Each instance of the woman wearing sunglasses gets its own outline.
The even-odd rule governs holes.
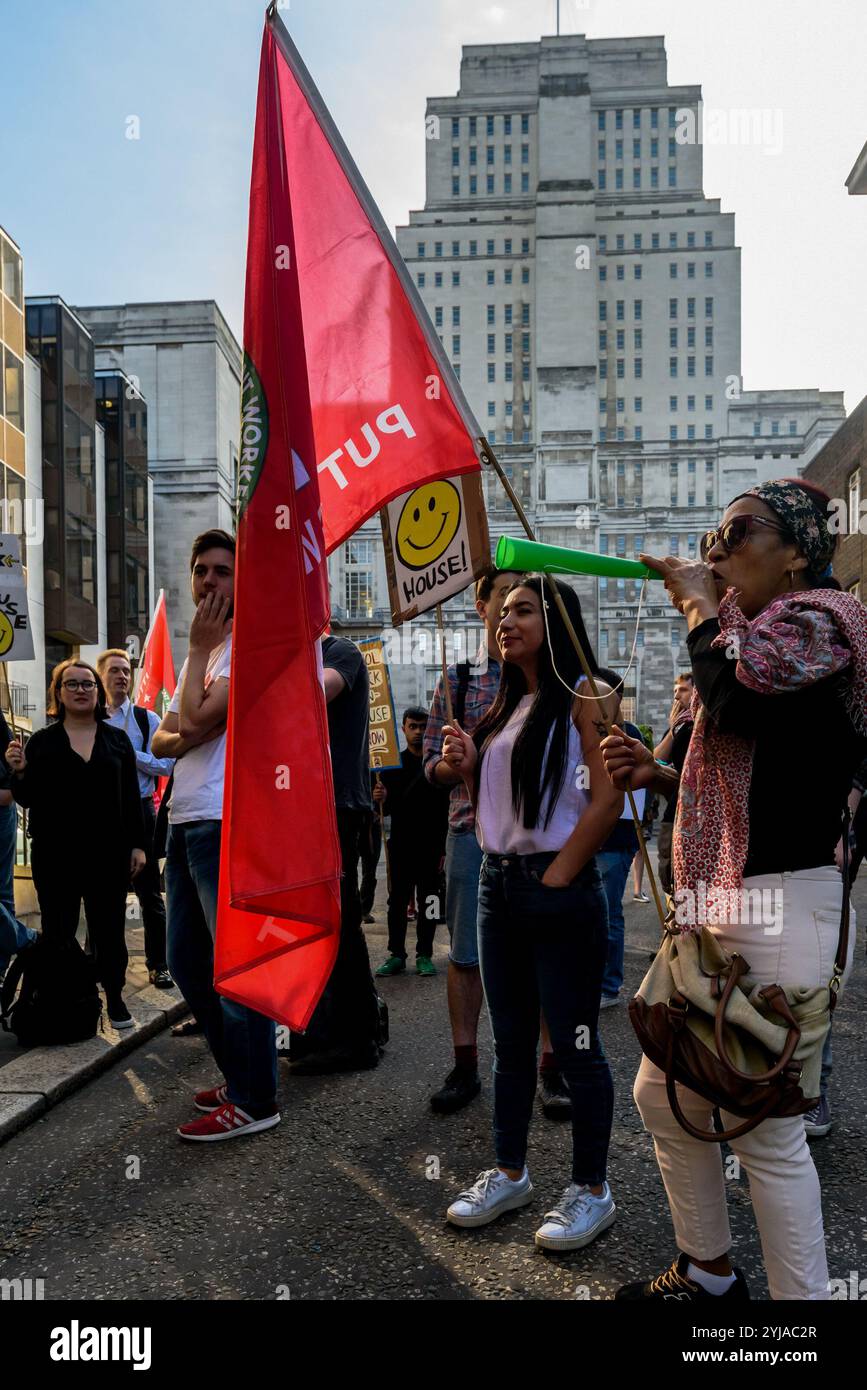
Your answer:
[[[10,743],[6,752],[13,798],[29,810],[32,872],[39,902],[43,937],[66,941],[75,939],[82,899],[98,976],[105,990],[110,1022],[118,1029],[132,1028],[133,1021],[122,999],[128,957],[125,941],[125,907],[130,880],[143,869],[145,834],[133,746],[124,732],[107,725],[106,694],[97,672],[89,664],[71,658],[54,668],[49,689],[48,714],[56,721],[31,736],[25,751],[19,738]]]
[[[686,618],[695,691],[691,708],[695,720],[682,767],[673,849],[675,895],[685,889],[741,904],[738,912],[707,913],[707,926],[727,950],[745,956],[759,985],[828,986],[837,945],[843,888],[834,857],[847,796],[867,735],[867,609],[830,576],[835,539],[828,531],[828,496],[802,480],[784,479],[757,486],[730,503],[719,529],[704,537],[701,561],[641,557],[663,572],[672,603]],[[715,1296],[737,1301],[750,1297],[742,1274],[733,1268],[720,1147],[694,1139],[678,1126],[668,1105],[663,1075],[644,1057],[636,1080],[635,1100],[654,1142],[681,1253],[669,1270],[646,1283],[627,1285],[616,1297],[697,1300]],[[818,1177],[807,1145],[803,1117],[769,1119],[731,1144],[747,1175],[772,1299],[825,1300],[829,1292]],[[616,733],[602,743],[606,768],[615,785],[654,786],[666,776],[636,742]],[[695,1126],[712,1128],[712,1104],[679,1086],[682,1109]],[[774,903],[773,918],[751,906]],[[737,1124],[737,1118],[723,1114],[724,1125]]]

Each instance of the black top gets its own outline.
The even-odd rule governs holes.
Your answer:
[[[382,771],[379,775],[387,791],[387,798],[383,806],[384,813],[391,816],[391,842],[396,849],[426,857],[439,858],[444,850],[447,830],[450,789],[431,784],[424,775],[422,758],[406,748],[401,753],[402,767]]]
[[[736,663],[710,644],[721,629],[715,617],[695,627],[687,638],[696,688],[705,707],[721,731],[755,740],[749,799],[749,844],[743,877],[832,865],[841,830],[841,818],[855,771],[867,751],[867,740],[856,733],[842,697],[849,672],[842,671],[794,691],[771,694],[753,692],[736,679]]]
[[[10,789],[10,770],[5,760],[5,754],[11,740],[11,733],[4,716],[0,713],[0,789]]]
[[[322,643],[323,665],[340,673],[347,687],[327,705],[327,710],[336,808],[344,809],[371,809],[369,773],[369,684],[366,665],[359,649],[348,639],[327,636]]]
[[[678,773],[682,772],[693,728],[693,721],[689,719],[682,722],[678,727],[673,737],[671,754],[669,763],[675,767]],[[666,808],[662,818],[662,823],[674,823],[678,799],[678,787],[668,798]]]
[[[634,822],[627,799],[624,806],[625,815],[619,819],[608,837],[598,852],[603,853],[624,850],[629,850],[633,855],[638,851],[639,845]],[[628,721],[620,721],[619,726],[627,735],[644,743],[640,730],[632,723]],[[652,793],[648,792],[646,797],[652,797]]]
[[[11,776],[10,787],[17,803],[30,809],[28,823],[33,842],[48,849],[55,848],[65,857],[83,852],[101,855],[114,849],[128,854],[133,848],[146,848],[146,837],[133,747],[125,732],[99,720],[91,757],[87,763],[73,750],[62,722],[58,721],[33,734],[25,748],[27,766],[22,776]]]

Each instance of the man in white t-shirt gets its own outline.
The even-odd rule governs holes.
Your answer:
[[[227,719],[232,640],[235,541],[226,531],[212,530],[195,539],[191,560],[192,594],[197,607],[190,630],[189,653],[181,671],[175,695],[151,745],[154,756],[176,758],[170,807],[166,867],[169,970],[202,1027],[225,1082],[195,1095],[194,1105],[203,1115],[177,1129],[182,1139],[204,1142],[222,1140],[272,1127],[281,1121],[276,1101],[277,1075],[276,1032],[274,1021],[217,993],[213,985]]]

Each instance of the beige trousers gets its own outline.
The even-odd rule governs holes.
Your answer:
[[[801,1117],[767,1120],[730,1146],[748,1176],[753,1207],[759,1231],[771,1299],[822,1300],[830,1298],[819,1185]],[[776,906],[775,920],[760,909],[754,892],[751,921],[710,927],[728,951],[739,951],[751,965],[750,976],[761,984],[810,987],[829,983],[838,940],[842,884],[838,870],[832,866],[744,879],[744,889],[764,890],[764,904]],[[698,1260],[713,1260],[727,1253],[731,1245],[721,1147],[694,1139],[679,1126],[668,1105],[663,1074],[644,1057],[636,1079],[634,1096],[643,1121],[654,1140],[658,1164],[668,1197],[678,1248]],[[686,1116],[698,1127],[712,1128],[712,1105],[692,1091],[678,1085],[678,1098]],[[855,915],[852,911],[846,976],[850,972],[855,938]],[[726,1129],[740,1122],[737,1117],[721,1111]]]

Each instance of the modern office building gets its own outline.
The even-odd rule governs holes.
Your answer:
[[[234,530],[240,415],[241,350],[214,300],[177,302],[81,307],[75,310],[93,336],[97,372],[122,373],[131,389],[148,402],[147,469],[153,480],[153,562],[155,591],[165,589],[177,665],[183,654],[193,611],[189,583],[189,553],[195,535],[213,526]]]
[[[528,512],[540,541],[634,557],[638,552],[695,554],[701,533],[713,525],[729,498],[758,480],[799,473],[844,417],[841,393],[745,391],[741,377],[740,260],[733,215],[703,192],[700,86],[670,86],[663,38],[588,39],[578,34],[525,43],[465,47],[456,95],[428,99],[426,125],[426,202],[397,232],[397,241],[471,405]],[[634,647],[626,710],[661,728],[670,704],[672,677],[685,662],[685,627],[655,582],[650,584],[637,636],[638,584],[577,580],[589,628],[602,663],[624,672]],[[494,475],[486,483],[492,537],[521,531]],[[332,581],[351,596],[358,562],[347,555],[332,561]],[[367,564],[374,584],[366,605],[378,615],[384,608],[375,541]],[[424,699],[437,675],[430,665],[416,691]]]
[[[104,430],[107,560],[107,640],[109,646],[126,646],[133,635],[142,648],[153,610],[150,508],[150,485],[147,456],[147,406],[142,396],[120,369],[95,371],[95,417]]]

